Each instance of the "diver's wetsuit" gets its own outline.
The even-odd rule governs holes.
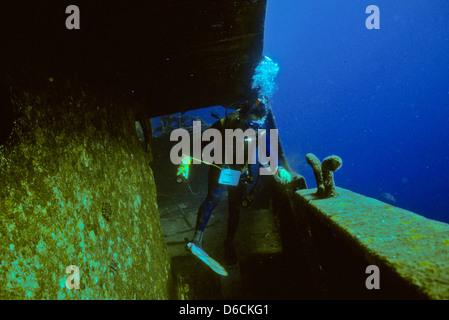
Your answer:
[[[233,240],[236,233],[239,221],[240,207],[242,201],[246,194],[246,186],[242,181],[242,175],[238,186],[227,186],[218,183],[221,170],[214,166],[210,166],[208,173],[208,194],[198,210],[196,225],[196,230],[202,233],[205,229],[213,211],[221,200],[223,191],[228,190],[228,209],[229,213],[228,220],[227,236],[225,242],[225,259],[227,264],[231,264],[236,263],[236,257],[233,245]],[[240,124],[238,118],[227,118],[216,122],[211,128],[215,128],[221,132],[224,137],[224,129],[236,129]],[[231,169],[242,171],[246,165],[232,165]],[[270,150],[270,140],[267,134],[267,156],[269,156]],[[246,164],[248,171],[251,172],[251,166]],[[226,150],[223,150],[223,157]],[[242,130],[247,128],[241,128]]]

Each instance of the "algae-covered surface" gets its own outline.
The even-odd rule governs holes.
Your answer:
[[[0,149],[0,299],[168,299],[168,283],[170,271],[170,260],[160,226],[153,173],[148,164],[150,156],[146,153],[137,139],[133,114],[124,101],[115,103],[102,101],[81,89],[68,86],[65,92],[50,89],[36,92],[13,91],[12,100],[17,116],[11,140]],[[71,265],[79,267],[79,289],[67,287],[66,282],[70,274],[66,274],[66,268]]]
[[[336,230],[345,234],[366,251],[366,255],[380,260],[417,288],[431,299],[449,299],[449,224],[428,219],[417,214],[353,192],[342,188],[337,188],[338,197],[323,199],[318,199],[315,195],[316,189],[300,190],[296,192],[300,197],[300,201],[320,217],[322,221]]]

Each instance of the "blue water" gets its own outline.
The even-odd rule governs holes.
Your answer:
[[[449,222],[449,0],[368,1],[277,0],[268,2],[265,31],[264,53],[279,64],[280,70],[276,81],[278,88],[271,101],[282,141],[291,166],[306,178],[309,188],[316,187],[312,171],[305,161],[305,155],[310,152],[322,159],[334,153],[343,159],[343,167],[334,174],[337,185],[415,212],[432,219]],[[365,27],[366,7],[373,4],[380,8],[380,30],[369,30]],[[388,192],[396,201],[384,197]]]

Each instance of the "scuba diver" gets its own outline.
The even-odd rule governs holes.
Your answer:
[[[198,211],[195,230],[192,239],[189,241],[201,249],[202,245],[203,234],[213,210],[214,210],[222,198],[222,194],[227,188],[228,192],[228,208],[229,212],[226,238],[224,242],[224,258],[225,264],[229,266],[237,263],[237,257],[233,242],[239,221],[240,207],[246,196],[246,185],[253,180],[251,173],[251,164],[246,160],[244,164],[224,164],[220,167],[216,165],[210,165],[208,173],[208,192]],[[226,117],[215,122],[211,127],[220,131],[223,138],[226,129],[230,129],[234,130],[239,129],[245,130],[251,128],[255,131],[265,126],[265,120],[267,113],[266,105],[258,99],[253,103],[246,103],[234,113]],[[221,173],[223,168],[230,168],[241,172],[240,178],[237,186],[227,185],[219,183]],[[191,157],[185,156],[178,167],[177,176],[187,179],[191,161]],[[278,166],[274,175],[275,179],[283,184],[291,182],[291,176],[282,166]],[[267,145],[269,146],[269,139],[267,134]],[[241,148],[247,147],[247,142]],[[267,147],[267,151],[269,152],[269,147]]]

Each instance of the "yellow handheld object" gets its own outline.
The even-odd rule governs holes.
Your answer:
[[[187,156],[183,156],[181,162],[178,167],[176,183],[181,183],[187,179],[188,179],[189,172],[189,168],[191,161],[191,157]]]
[[[187,180],[188,179],[189,171],[189,167],[192,159],[200,161],[208,165],[211,165],[216,167],[221,170],[222,168],[212,163],[209,163],[204,161],[200,159],[198,159],[185,155],[183,155],[181,162],[178,167],[176,182],[181,183]]]

